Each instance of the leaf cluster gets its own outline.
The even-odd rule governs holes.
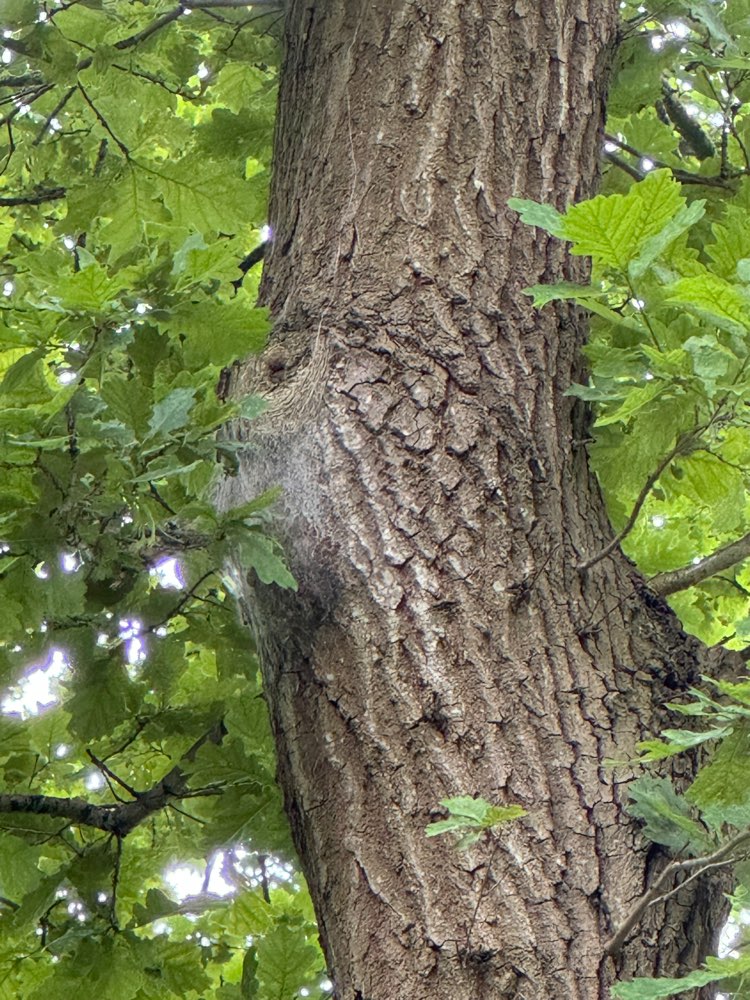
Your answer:
[[[481,797],[460,796],[441,800],[440,805],[448,811],[448,818],[427,825],[425,833],[429,837],[449,833],[459,835],[456,844],[456,849],[465,849],[475,844],[489,832],[494,830],[502,824],[526,815],[526,811],[518,805],[504,806],[493,805]]]
[[[171,996],[285,1000],[303,987],[320,996],[321,959],[309,899],[294,872],[256,659],[227,588],[222,569],[228,552],[239,548],[263,582],[295,586],[266,519],[273,492],[233,511],[218,513],[212,499],[217,476],[233,473],[236,445],[220,428],[262,412],[261,401],[220,399],[216,390],[222,370],[263,345],[268,319],[255,305],[256,277],[239,266],[262,237],[278,63],[277,14],[273,9],[100,2],[50,5],[28,0],[4,0],[0,111],[0,805],[0,997],[61,998],[72,994],[133,1000]],[[143,821],[121,838],[87,821],[86,807],[118,808],[144,802]],[[175,863],[203,874],[203,889],[185,900],[164,879]],[[233,893],[221,897],[211,886],[218,873]],[[56,816],[46,804],[53,800],[74,801]]]

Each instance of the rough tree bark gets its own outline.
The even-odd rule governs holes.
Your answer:
[[[710,946],[720,904],[695,883],[648,913],[618,956],[604,957],[605,943],[664,863],[622,811],[624,774],[605,768],[604,758],[621,758],[662,723],[659,706],[702,672],[704,654],[618,551],[582,575],[576,568],[612,538],[598,489],[587,468],[584,413],[563,393],[577,376],[584,325],[572,308],[534,312],[521,289],[533,283],[585,274],[558,242],[523,226],[505,204],[511,195],[564,205],[591,194],[596,182],[608,72],[616,39],[617,0],[292,0],[288,12],[271,209],[274,238],[262,289],[276,322],[267,352],[244,367],[236,387],[268,396],[268,415],[240,432],[247,441],[240,479],[225,484],[223,503],[244,500],[272,482],[285,486],[279,522],[300,587],[297,595],[242,579],[243,599],[258,638],[288,814],[318,914],[321,937],[339,1000],[604,999],[615,975],[678,973],[697,964]],[[441,799],[461,793],[524,806],[529,815],[465,855],[423,834]]]

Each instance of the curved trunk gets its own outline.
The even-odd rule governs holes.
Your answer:
[[[287,55],[281,92],[271,213],[275,234],[262,292],[276,320],[268,351],[244,367],[239,386],[268,396],[269,412],[248,428],[241,477],[225,485],[224,504],[248,498],[273,482],[285,487],[279,522],[300,587],[296,594],[246,581],[243,598],[257,635],[279,756],[279,777],[340,1000],[604,999],[616,973],[675,973],[698,962],[709,945],[712,910],[695,884],[649,912],[619,956],[604,958],[604,945],[665,859],[642,843],[636,826],[622,813],[622,775],[603,766],[606,758],[621,758],[659,725],[658,705],[699,674],[701,651],[618,552],[582,575],[575,569],[612,537],[598,490],[586,467],[584,413],[563,393],[574,379],[584,326],[574,309],[534,311],[522,289],[536,282],[585,275],[558,242],[523,226],[505,204],[512,195],[563,205],[590,194],[596,179],[609,57],[615,40],[617,0],[381,0],[293,0],[287,15]],[[473,795],[526,807],[529,815],[465,853],[423,833],[446,796]]]

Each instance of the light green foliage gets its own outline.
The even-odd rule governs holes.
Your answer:
[[[448,818],[429,824],[426,829],[427,836],[431,837],[446,833],[458,834],[457,848],[464,849],[476,843],[488,832],[504,823],[526,815],[526,811],[519,806],[495,806],[480,797],[461,796],[442,800],[440,804],[449,812]]]
[[[721,982],[723,990],[734,996],[745,995],[741,992],[746,986],[746,981],[750,972],[750,957],[745,956],[738,959],[723,959],[711,958],[707,959],[705,969],[695,971],[684,977],[677,979],[670,978],[648,979],[640,978],[627,983],[617,984],[612,990],[612,996],[618,1000],[659,1000],[663,998],[688,994],[694,995],[693,990],[709,984]]]
[[[7,47],[0,75],[0,698],[0,794],[79,797],[95,804],[131,801],[179,766],[181,791],[119,840],[99,828],[39,812],[0,812],[0,997],[148,1000],[159,997],[287,1000],[304,987],[321,997],[322,963],[309,899],[289,864],[293,855],[274,777],[275,765],[255,654],[221,576],[227,552],[238,549],[264,582],[295,587],[278,543],[265,532],[273,492],[222,516],[210,502],[217,475],[235,468],[235,445],[216,431],[232,417],[258,415],[258,400],[224,402],[215,393],[221,369],[264,344],[266,313],[255,306],[257,276],[250,272],[238,289],[239,263],[259,241],[265,208],[278,54],[276,11],[240,9],[188,13],[164,3],[39,4],[33,0],[5,0],[0,6]],[[204,887],[184,901],[163,877],[176,864],[204,874]],[[164,560],[177,557],[182,587],[163,586]],[[28,680],[43,680],[52,685],[40,698],[51,705],[38,715]],[[208,890],[211,870],[235,891],[223,898]],[[223,723],[220,737],[195,745]]]
[[[622,4],[625,23],[619,70],[610,106],[605,153],[610,162],[602,195],[560,211],[527,201],[510,201],[524,221],[568,242],[572,253],[592,258],[591,282],[583,287],[566,282],[527,289],[537,308],[562,299],[577,303],[591,313],[587,379],[568,391],[593,409],[592,440],[586,444],[617,529],[626,528],[622,546],[648,577],[692,566],[750,532],[750,346],[750,237],[747,223],[750,200],[750,119],[746,109],[750,94],[750,4],[745,0],[709,3],[673,1],[656,6]],[[683,796],[666,778],[647,774],[631,782],[629,812],[643,821],[643,835],[684,859],[710,857],[750,826],[750,684],[743,678],[734,683],[705,680],[669,707],[687,722],[639,744],[639,762],[647,766],[699,747],[707,760]],[[750,569],[742,561],[672,595],[670,601],[687,628],[711,644],[747,649]],[[748,959],[709,959],[705,967],[682,979],[636,980],[616,986],[612,995],[628,1000],[674,996],[720,980],[726,995],[747,996]],[[746,864],[737,873],[746,882]]]

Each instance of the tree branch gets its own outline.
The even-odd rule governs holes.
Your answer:
[[[139,793],[131,786],[118,777],[112,770],[89,749],[86,750],[87,754],[91,760],[104,776],[119,785],[129,794],[134,798],[138,798]],[[119,800],[119,797],[113,792],[113,796]]]
[[[647,909],[673,893],[671,889],[662,896],[662,891],[674,876],[683,871],[697,870],[689,878],[694,879],[717,865],[733,863],[740,858],[733,856],[734,852],[750,838],[750,831],[745,830],[729,840],[710,855],[681,861],[674,861],[667,866],[654,884],[638,901],[605,947],[605,954],[612,955],[618,953],[630,933],[639,923]],[[746,847],[742,857],[748,852]]]
[[[648,581],[650,588],[664,597],[693,586],[750,557],[750,532],[741,538],[722,547],[696,564],[692,563],[675,570],[658,574]]]
[[[77,91],[77,86],[71,86],[66,92],[46,118],[44,123],[33,142],[31,146],[36,146],[40,144],[48,131],[53,120],[63,109],[73,95]]]
[[[604,155],[606,160],[625,172],[637,182],[642,181],[645,175],[640,171],[629,163],[616,153],[605,150]]]
[[[246,274],[251,268],[264,259],[267,245],[267,241],[261,243],[256,247],[242,260],[238,266],[242,274],[239,278],[233,281],[232,284],[236,290],[239,290]]]
[[[141,31],[134,35],[130,36],[115,43],[114,48],[120,50],[124,50],[136,46],[160,29],[183,15],[185,11],[185,7],[182,4],[158,18]],[[94,60],[89,58],[86,62],[90,65]]]
[[[119,839],[123,838],[150,816],[184,797],[197,794],[189,789],[184,771],[176,764],[159,782],[145,792],[136,792],[135,801],[112,804],[95,805],[81,798],[66,798],[32,794],[0,793],[0,813],[20,813],[40,815],[66,819],[73,824],[92,827],[114,835]],[[182,759],[186,761],[193,761],[201,746],[208,742],[220,745],[226,732],[223,722],[219,721],[188,750]],[[210,794],[215,794],[215,789],[211,789]]]
[[[698,184],[712,187],[729,188],[731,178],[719,175],[705,176],[678,168],[664,161],[642,152],[625,141],[610,133],[605,133],[604,138],[606,142],[615,145],[620,149],[639,159],[649,159],[656,168],[665,168],[670,170],[675,179],[685,184]],[[746,171],[738,170],[733,176],[742,176]],[[617,162],[618,166],[623,167],[623,162]]]
[[[66,189],[62,187],[52,188],[54,189],[41,190],[36,193],[22,196],[10,197],[0,197],[0,206],[5,207],[9,207],[23,205],[38,205],[46,202],[63,199],[66,195]]]

